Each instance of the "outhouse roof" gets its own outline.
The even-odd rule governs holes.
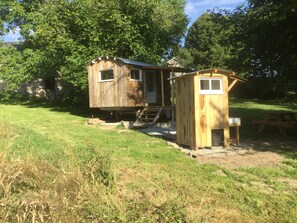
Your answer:
[[[238,76],[236,74],[234,71],[224,69],[216,68],[210,68],[212,69],[207,69],[196,71],[189,73],[186,74],[181,76],[170,78],[171,79],[176,79],[185,77],[189,76],[198,75],[210,74],[211,75],[215,73],[216,74],[221,74],[226,76],[232,79],[237,79],[239,81],[244,82],[248,81],[246,79]]]

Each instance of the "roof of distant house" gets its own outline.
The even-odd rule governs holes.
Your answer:
[[[183,67],[184,69],[184,67],[179,60],[175,57],[171,58],[171,59],[166,62],[168,63],[166,63],[168,67],[173,67],[171,66],[178,67]]]

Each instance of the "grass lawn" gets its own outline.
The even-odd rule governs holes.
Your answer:
[[[0,222],[297,222],[297,154],[292,145],[296,145],[296,131],[288,131],[288,137],[280,136],[276,129],[268,128],[261,134],[256,133],[257,127],[251,120],[261,119],[267,110],[285,110],[297,112],[297,104],[262,103],[237,99],[230,102],[230,116],[242,118],[241,141],[255,141],[261,143],[270,143],[266,149],[283,157],[283,161],[276,166],[242,167],[231,168],[213,164],[202,164],[167,145],[164,140],[150,137],[137,131],[126,130],[121,127],[112,128],[101,125],[92,126],[85,124],[94,111],[82,112],[76,108],[72,108],[31,104],[0,104]]]

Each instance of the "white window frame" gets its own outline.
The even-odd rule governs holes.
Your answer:
[[[130,80],[133,81],[137,81],[142,82],[142,70],[140,69],[135,68],[131,68],[130,71]],[[139,79],[136,79],[132,78],[132,70],[138,70],[139,72]]]
[[[104,82],[113,81],[114,79],[114,73],[113,69],[103,69],[105,70],[100,70],[99,73],[99,81],[97,82]],[[102,80],[102,72],[104,72],[105,71],[112,71],[113,73],[113,79],[106,79]]]
[[[206,94],[204,95],[208,94],[212,95],[219,94],[223,94],[223,82],[222,78],[200,78],[199,81],[199,86],[200,94]],[[205,80],[209,81],[209,89],[205,90],[201,89],[201,80]],[[220,89],[218,90],[213,90],[212,87],[212,83],[211,81],[214,80],[218,80],[220,84]]]

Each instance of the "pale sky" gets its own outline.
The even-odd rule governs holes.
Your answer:
[[[189,25],[190,27],[195,20],[209,9],[212,10],[210,9],[218,8],[231,10],[236,8],[239,5],[244,4],[248,1],[244,0],[188,0],[185,8],[185,12],[188,16],[190,20]],[[7,42],[17,41],[20,36],[19,35],[18,30],[14,31],[16,32],[11,32],[4,36],[3,39],[6,43]]]
[[[235,9],[237,6],[248,3],[247,2],[247,0],[188,0],[185,8],[185,12],[188,16],[190,20],[189,26],[191,26],[194,21],[200,16],[208,10],[213,10],[211,9],[217,8],[231,10]]]

